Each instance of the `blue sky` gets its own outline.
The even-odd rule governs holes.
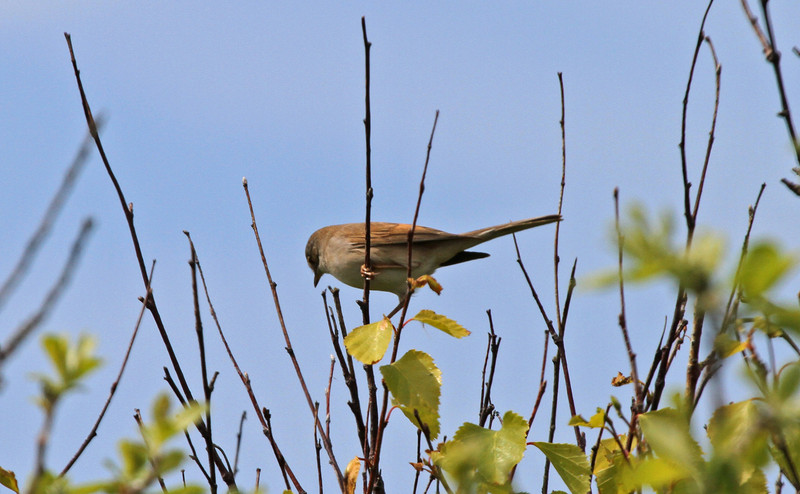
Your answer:
[[[63,32],[70,32],[92,109],[109,115],[102,141],[128,200],[133,202],[145,259],[157,259],[154,291],[177,350],[190,369],[196,365],[187,245],[181,230],[192,232],[222,326],[265,407],[269,408],[289,463],[313,487],[311,421],[288,360],[252,233],[240,178],[248,177],[262,237],[293,341],[315,399],[323,400],[330,351],[319,289],[336,281],[326,276],[316,289],[302,253],[309,234],[323,225],[364,220],[363,48],[359,18],[366,16],[372,59],[373,219],[410,222],[434,112],[440,111],[419,223],[455,233],[556,211],[561,170],[560,105],[557,72],[563,72],[566,97],[567,169],[561,242],[562,294],[575,257],[581,281],[616,262],[609,232],[613,216],[612,190],[619,186],[623,206],[640,202],[652,212],[681,212],[679,153],[681,102],[704,5],[699,2],[476,2],[417,4],[239,2],[229,7],[189,2],[4,2],[0,9],[0,144],[3,154],[0,274],[10,270],[86,131]],[[102,404],[133,326],[143,290],[126,225],[109,180],[95,154],[31,274],[3,314],[1,333],[6,336],[42,298],[84,216],[91,215],[98,223],[74,282],[43,330],[97,335],[106,366],[64,404],[56,424],[47,464],[59,470],[80,443]],[[768,183],[754,231],[797,249],[798,202],[778,182],[794,166],[771,71],[737,1],[714,4],[706,26],[723,67],[719,123],[700,216],[701,227],[727,235],[730,250],[737,248],[760,183]],[[443,371],[443,430],[450,436],[463,421],[476,421],[488,309],[503,340],[494,397],[498,410],[529,414],[537,386],[544,326],[515,263],[513,243],[505,237],[484,246],[490,258],[436,272],[445,293],[416,295],[411,310],[429,308],[455,319],[474,332],[466,341],[453,341],[426,327],[405,331],[402,348],[428,351]],[[587,414],[628,391],[609,386],[617,371],[627,372],[614,293],[585,289],[582,283],[572,304],[567,342],[579,412]],[[165,388],[160,368],[168,362],[152,321],[146,319],[125,378],[97,437],[74,471],[77,481],[98,478],[119,437],[136,435],[132,408],[148,409],[154,393]],[[30,399],[36,388],[26,376],[45,366],[37,343],[31,340],[7,366],[0,410],[0,445],[0,465],[23,476],[32,469],[39,416]],[[219,442],[231,450],[241,410],[249,412],[239,486],[250,488],[256,467],[262,467],[262,484],[279,490],[277,470],[240,384],[213,333],[208,336],[213,368],[221,372],[213,405]],[[673,299],[667,285],[629,294],[628,316],[641,368],[649,361]],[[688,114],[688,152],[692,181],[697,183],[713,105],[713,66],[707,47],[702,48]],[[553,318],[553,227],[518,234],[523,258]],[[388,430],[392,453],[384,458],[387,484],[409,486],[414,449],[410,425],[396,413]],[[797,13],[775,3],[773,18],[781,47],[790,101],[799,105],[800,66],[789,51],[800,28]],[[357,454],[342,381],[334,380],[334,441],[341,464]],[[543,458],[529,450],[518,475],[519,489],[538,490]],[[357,289],[342,289],[349,326],[358,324]],[[372,316],[391,310],[394,295],[373,296]],[[539,412],[531,438],[545,440],[547,415]],[[564,409],[557,439],[571,441]]]

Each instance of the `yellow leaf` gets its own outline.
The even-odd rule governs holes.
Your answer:
[[[345,471],[345,494],[354,494],[355,489],[359,471],[360,469],[360,460],[358,457],[354,457],[348,464]]]
[[[436,313],[430,310],[421,310],[413,319],[425,324],[432,326],[456,338],[461,338],[470,334],[470,331],[467,330],[455,321],[444,316]]]
[[[625,376],[619,371],[617,376],[613,378],[611,382],[612,386],[619,387],[634,382],[630,376]]]
[[[380,321],[356,328],[345,338],[344,342],[347,349],[348,353],[364,364],[371,365],[382,359],[391,341],[394,330],[392,323],[388,318],[385,317]]]

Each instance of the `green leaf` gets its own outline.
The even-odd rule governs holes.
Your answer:
[[[688,252],[683,244],[676,244],[674,240],[674,222],[671,216],[664,214],[658,222],[650,222],[642,208],[635,207],[630,209],[628,217],[621,226],[622,246],[625,253],[630,259],[626,264],[624,279],[634,281],[644,281],[659,277],[668,276],[691,291],[700,294],[707,292],[712,286],[713,273],[722,258],[723,242],[720,237],[713,235],[695,235],[691,248]],[[608,284],[615,283],[616,277],[610,273],[604,280]]]
[[[54,334],[47,334],[42,337],[42,345],[52,364],[56,369],[57,373],[62,376],[66,374],[66,357],[68,345],[69,342],[66,336]]]
[[[422,351],[410,350],[400,359],[389,365],[382,366],[380,370],[384,380],[392,395],[393,405],[398,407],[415,426],[420,427],[414,412],[416,410],[422,422],[428,426],[431,441],[438,436],[440,430],[439,421],[439,410],[441,382],[441,371],[435,365],[431,356]]]
[[[534,442],[533,444],[541,450],[548,458],[572,494],[584,494],[590,490],[590,466],[587,457],[576,445],[570,444],[559,444],[543,442]]]
[[[780,371],[778,385],[778,399],[785,401],[789,400],[796,396],[800,385],[800,363],[794,362],[783,367]]]
[[[173,449],[162,454],[158,463],[158,474],[160,476],[178,468],[183,462],[186,455],[182,450],[177,449]]]
[[[14,472],[6,470],[0,467],[0,484],[17,493],[19,493],[19,489],[17,481]]]
[[[202,494],[207,492],[207,488],[200,485],[185,485],[187,486],[174,487],[170,488],[168,492],[171,494]]]
[[[159,452],[162,445],[171,438],[182,433],[186,429],[199,420],[208,407],[194,402],[182,407],[176,412],[172,412],[170,398],[165,392],[155,398],[152,408],[152,423],[145,426],[142,431],[144,435],[151,454]]]
[[[581,416],[582,415],[577,415],[571,418],[568,424],[570,426],[580,426],[594,428],[602,428],[605,424],[605,411],[599,407],[597,411],[588,421]]]
[[[754,324],[755,327],[762,330],[772,337],[782,334],[778,328],[791,330],[795,332],[800,332],[800,310],[790,305],[785,305],[777,304],[765,299],[756,297],[748,300],[748,305],[757,311],[763,314],[767,322],[755,320],[760,324]]]
[[[767,485],[767,480],[763,472],[759,469],[755,470],[744,478],[739,487],[739,492],[743,494],[760,494],[768,492]]]
[[[786,478],[796,490],[800,489],[800,478],[797,478],[795,474],[798,470],[798,465],[800,465],[800,430],[796,422],[792,426],[784,428],[774,435],[773,440],[773,445],[770,450],[773,457]]]
[[[175,426],[180,432],[188,428],[199,421],[208,408],[206,405],[195,402],[183,407],[175,416],[174,419]]]
[[[451,440],[441,445],[439,451],[430,452],[433,462],[455,477],[464,492],[469,492],[463,489],[468,486],[477,487],[479,492],[511,492],[508,480],[511,469],[521,460],[525,450],[528,425],[525,419],[510,411],[504,414],[501,429],[496,431],[484,428],[467,422],[461,426]]]
[[[759,485],[763,485],[764,476],[760,469],[769,461],[769,452],[768,445],[769,433],[759,407],[760,402],[752,399],[719,407],[713,414],[707,426],[707,433],[714,450],[714,454],[708,464],[705,483],[706,489],[721,492],[767,492],[763,489],[759,490]]]
[[[601,440],[597,453],[593,472],[596,477],[598,490],[600,494],[616,494],[619,492],[624,492],[618,478],[618,471],[617,462],[623,462],[623,455],[616,440],[612,438]],[[624,434],[620,439],[623,444],[626,440]]]
[[[122,466],[115,468],[116,477],[109,481],[97,484],[88,484],[84,486],[86,494],[101,490],[108,492],[132,492],[147,491],[147,487],[153,483],[155,479],[175,471],[184,462],[186,455],[182,449],[168,449],[165,443],[182,434],[184,430],[201,417],[207,408],[205,405],[193,403],[180,407],[176,412],[172,410],[170,398],[166,393],[161,393],[153,401],[150,420],[140,425],[141,440],[122,440],[119,444],[119,454]],[[189,494],[199,492],[197,486],[189,485],[178,489],[170,489],[170,492],[177,492]]]
[[[629,465],[623,461],[619,461],[616,465],[619,470],[619,474],[617,478],[622,488],[623,492],[628,492],[634,490],[639,490],[644,486],[648,485],[657,489],[674,484],[687,478],[685,469],[671,461],[663,458],[648,458],[644,460],[639,460],[631,456],[631,464]],[[684,490],[676,490],[670,492],[687,492]]]
[[[83,378],[101,364],[101,359],[94,357],[95,341],[92,337],[82,334],[74,345],[70,341],[69,337],[64,335],[47,334],[42,337],[41,342],[43,348],[55,370],[55,376],[49,376],[41,374],[34,374],[34,378],[39,381],[42,392],[36,401],[41,407],[49,413],[64,393],[78,386]]]
[[[739,279],[742,287],[747,297],[759,297],[779,282],[792,268],[797,261],[792,257],[781,253],[775,244],[767,242],[760,242],[750,247],[741,266]]]
[[[707,426],[707,434],[716,455],[728,456],[757,455],[763,456],[766,451],[767,431],[763,428],[762,419],[755,402],[751,400],[744,401],[722,406],[715,410]]]
[[[427,324],[446,333],[451,336],[458,338],[461,338],[469,335],[470,331],[467,330],[455,321],[450,319],[445,316],[437,314],[430,310],[421,310],[413,319],[425,324]]]
[[[147,449],[143,444],[128,440],[122,440],[119,444],[119,452],[123,462],[123,468],[122,473],[127,477],[132,478],[141,474],[148,466],[148,454]]]
[[[376,363],[382,359],[391,341],[392,336],[394,332],[394,328],[391,321],[385,317],[377,322],[355,328],[344,340],[345,345],[349,354],[364,364],[371,365]]]
[[[726,333],[721,332],[717,334],[714,340],[714,348],[721,358],[724,359],[736,354],[744,351],[751,346],[749,340],[740,341],[733,338]]]
[[[671,408],[665,408],[655,411],[646,413],[639,416],[639,421],[645,438],[658,456],[679,468],[688,476],[698,477],[704,463],[701,449],[691,435],[688,419],[676,410]]]

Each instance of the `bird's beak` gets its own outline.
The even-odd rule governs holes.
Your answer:
[[[323,273],[317,270],[315,270],[314,273],[314,287],[316,287]]]

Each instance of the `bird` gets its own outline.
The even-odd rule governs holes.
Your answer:
[[[408,234],[412,227],[408,224],[370,222],[370,271],[365,270],[365,223],[354,223],[326,226],[314,232],[307,242],[305,254],[308,265],[314,273],[315,288],[323,274],[330,274],[343,283],[356,288],[363,288],[365,275],[371,279],[370,289],[394,293],[402,300],[408,290]],[[411,278],[417,278],[423,275],[431,275],[440,267],[488,257],[488,253],[466,250],[492,239],[531,228],[561,221],[562,216],[554,214],[501,224],[460,234],[454,234],[431,228],[420,226],[415,226],[413,238]]]

